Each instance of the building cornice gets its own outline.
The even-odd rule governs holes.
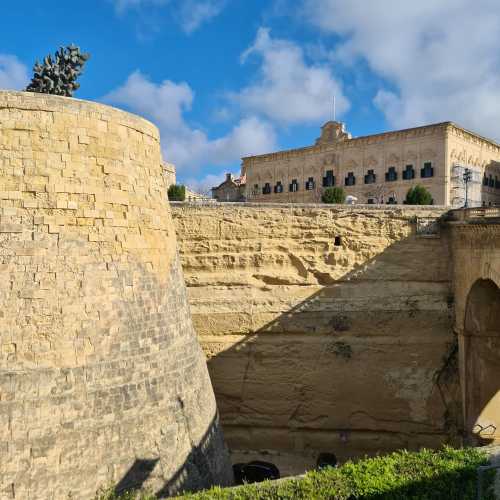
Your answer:
[[[346,139],[326,144],[320,144],[259,155],[250,156],[241,158],[244,164],[252,163],[254,160],[263,161],[268,161],[285,160],[303,156],[306,154],[318,154],[336,149],[348,149],[354,147],[365,146],[375,144],[382,141],[408,139],[421,137],[433,134],[438,131],[449,132],[470,142],[486,146],[488,149],[500,152],[500,145],[494,141],[466,129],[450,121],[405,129]]]
[[[448,126],[447,129],[454,135],[466,140],[468,142],[485,146],[489,149],[493,151],[500,152],[500,144],[499,144],[491,139],[486,138],[476,133],[462,127],[452,122],[448,122]]]

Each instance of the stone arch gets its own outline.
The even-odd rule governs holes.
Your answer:
[[[495,282],[489,279],[479,279],[472,286],[467,299],[464,329],[466,339],[465,346],[465,375],[466,383],[465,406],[465,415],[466,431],[472,440],[481,443],[500,441],[500,289]]]

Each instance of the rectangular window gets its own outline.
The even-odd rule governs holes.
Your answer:
[[[354,172],[349,172],[347,176],[346,178],[345,176],[345,186],[354,186],[356,182],[356,179],[353,173]]]
[[[421,170],[421,178],[429,178],[434,176],[434,170],[431,162],[426,162],[425,161],[424,166]]]
[[[289,191],[292,192],[297,192],[299,189],[299,185],[297,179],[293,179],[290,185],[289,186]]]
[[[324,178],[323,176],[323,187],[331,187],[335,185],[335,178],[333,174],[333,170],[326,171],[325,176]]]
[[[414,165],[406,165],[405,169],[403,172],[403,180],[411,180],[415,178],[415,172],[413,166]]]
[[[264,196],[265,195],[271,194],[271,188],[270,183],[265,183],[265,186],[264,186],[262,191]]]
[[[385,177],[386,182],[392,182],[397,181],[398,175],[395,167],[389,167],[388,171],[386,172]]]
[[[367,184],[371,184],[376,182],[376,175],[375,175],[373,170],[368,170],[367,174],[364,177],[364,183]]]
[[[283,187],[281,181],[277,181],[277,183],[274,187],[274,193],[282,193],[283,191]]]
[[[315,187],[315,183],[313,177],[309,177],[307,182],[305,184],[305,189],[308,190],[313,190]]]

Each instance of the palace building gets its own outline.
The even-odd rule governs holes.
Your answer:
[[[325,187],[341,186],[348,195],[354,196],[358,203],[377,204],[400,204],[404,202],[408,188],[419,184],[427,188],[432,195],[434,204],[459,207],[464,205],[466,193],[464,174],[468,168],[471,180],[467,183],[467,196],[469,206],[500,204],[500,145],[451,122],[446,122],[407,129],[354,138],[346,132],[344,124],[330,120],[321,128],[321,135],[312,146],[243,158],[241,175],[246,177],[246,198],[248,202],[319,203]]]

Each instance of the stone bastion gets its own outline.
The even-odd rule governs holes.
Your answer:
[[[152,124],[136,116],[99,104],[66,98],[28,93],[0,92],[0,498],[29,499],[93,498],[97,489],[114,483],[118,490],[145,485],[161,495],[230,482],[230,467],[218,423],[216,405],[204,358],[193,330],[162,173],[158,132]]]

